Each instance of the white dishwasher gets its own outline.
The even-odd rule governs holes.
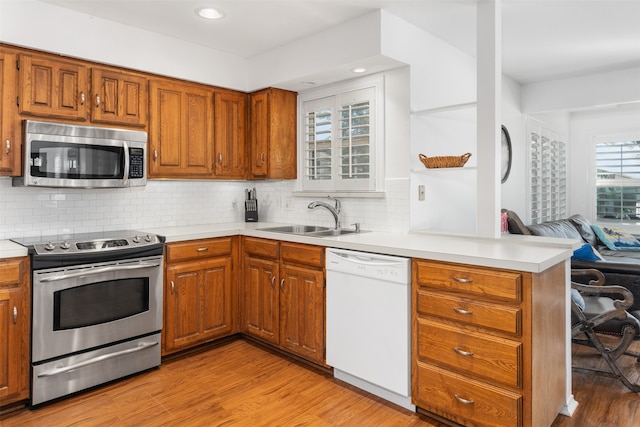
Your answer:
[[[410,362],[410,260],[406,258],[329,248],[326,251],[326,363],[333,367],[335,377],[415,412],[415,406],[411,403]]]

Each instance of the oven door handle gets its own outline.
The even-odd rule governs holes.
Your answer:
[[[140,351],[159,345],[157,341],[153,342],[147,342],[141,343],[136,347],[96,357],[71,365],[64,367],[57,368],[38,374],[38,378],[54,376],[61,374],[83,367],[104,361],[113,358],[128,354],[134,353]]]
[[[76,272],[41,278],[40,277],[39,282],[51,282],[92,275],[110,272],[114,271],[135,270],[139,269],[159,267],[161,263],[137,263],[139,264],[125,265],[118,265],[92,268]]]

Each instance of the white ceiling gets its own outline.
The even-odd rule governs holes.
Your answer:
[[[95,16],[170,36],[248,58],[381,8],[443,39],[462,50],[475,56],[475,12],[477,0],[176,0],[41,0]],[[503,73],[523,84],[617,69],[640,66],[640,0],[502,0],[503,22]],[[223,21],[206,21],[196,16],[193,10],[206,4],[222,9],[227,14]]]

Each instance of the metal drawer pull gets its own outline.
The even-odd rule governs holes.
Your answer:
[[[470,315],[474,313],[471,311],[466,310],[458,308],[453,308],[453,311],[459,314],[464,315]]]
[[[175,292],[175,285],[174,281],[171,281],[171,293],[174,294]]]
[[[44,372],[38,375],[39,378],[57,375],[71,371],[79,368],[124,355],[144,350],[148,348],[153,347],[159,344],[158,342],[147,342],[145,343],[141,343],[136,347],[100,356],[80,362],[76,364],[58,368],[55,368],[49,371]]]
[[[18,311],[16,306],[14,306],[13,309],[13,323],[15,324],[17,323]]]
[[[272,276],[271,280],[271,284],[272,288],[274,287],[275,283],[275,281],[276,277],[274,276]]]
[[[222,164],[223,158],[221,152],[218,157],[218,160],[220,164]]]
[[[198,248],[197,251],[200,252],[204,252],[208,250],[208,248],[206,247],[200,247],[202,248]]]
[[[453,280],[460,283],[472,283],[472,280],[470,279],[466,279],[457,277],[453,277]]]
[[[100,95],[98,93],[96,96],[96,107],[99,107],[101,103]]]
[[[7,154],[9,154],[11,149],[10,139],[6,139],[5,144],[6,155]]]
[[[457,395],[454,395],[455,399],[459,402],[466,405],[470,405],[474,404],[474,402],[473,400],[465,399]]]
[[[281,279],[280,284],[280,288],[283,288],[285,280],[286,279]]]
[[[462,356],[469,357],[473,356],[474,353],[472,352],[463,350],[458,348],[454,348],[453,350],[458,354]]]
[[[154,150],[154,153],[153,157],[154,161],[157,160],[158,154],[157,150]]]
[[[265,156],[264,153],[261,153],[260,158],[260,160],[263,164],[265,160]]]
[[[83,92],[81,92],[80,97],[80,104],[83,105],[85,104],[86,98],[85,93]]]

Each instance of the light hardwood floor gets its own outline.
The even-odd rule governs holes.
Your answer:
[[[137,426],[405,426],[442,427],[442,424],[403,409],[337,380],[322,372],[310,368],[243,339],[239,339],[188,356],[165,361],[159,368],[31,410],[23,409],[0,418],[0,427],[27,426],[48,427],[69,426]],[[573,376],[574,394],[580,405],[572,418],[558,416],[552,427],[640,426],[640,396],[630,392],[616,379],[575,372]],[[600,361],[589,355],[591,350],[577,346],[575,358],[581,358],[581,363],[598,365]],[[631,377],[638,381],[640,372],[629,357],[628,366],[637,372]]]

